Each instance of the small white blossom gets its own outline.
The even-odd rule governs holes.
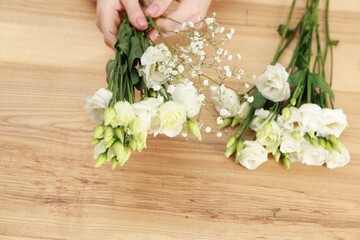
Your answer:
[[[219,131],[216,133],[216,137],[221,138],[223,134],[221,134],[223,133]]]
[[[241,60],[241,55],[240,54],[236,54],[236,58],[237,60]]]
[[[175,86],[173,85],[169,85],[167,89],[167,91],[169,94],[173,94],[175,89]]]
[[[206,127],[205,130],[206,133],[210,133],[212,129],[210,127]]]
[[[177,66],[177,69],[180,74],[183,73],[184,69],[184,66],[181,64]]]
[[[222,117],[218,117],[216,121],[218,125],[221,125],[223,122],[223,118]]]
[[[231,56],[230,54],[227,58],[228,61],[231,61],[233,58],[232,54]]]
[[[248,97],[247,102],[252,103],[254,101],[254,97],[253,96],[249,96],[251,97]]]
[[[208,86],[209,84],[209,82],[206,78],[203,82],[204,87],[205,86]]]

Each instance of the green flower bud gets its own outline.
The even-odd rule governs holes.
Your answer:
[[[147,141],[148,132],[147,131],[143,131],[137,134],[137,150],[141,152],[141,151],[147,147],[146,141]]]
[[[190,118],[187,122],[187,125],[189,130],[196,138],[197,139],[200,141],[202,140],[202,138],[199,127],[197,122],[191,119]]]
[[[96,145],[101,141],[98,139],[93,139],[92,142],[93,147],[94,146]]]
[[[118,164],[118,162],[115,156],[111,159],[111,167],[113,171],[117,166]]]
[[[264,127],[264,132],[267,137],[270,133],[272,129],[272,125],[271,122],[269,122],[265,124]]]
[[[120,128],[116,128],[115,130],[115,134],[117,138],[121,141],[123,141],[124,133],[122,129]]]
[[[299,140],[301,135],[300,134],[298,131],[296,131],[292,133],[292,137],[296,140]]]
[[[237,136],[233,135],[228,139],[226,146],[226,148],[228,148],[235,144],[236,142],[236,137]]]
[[[291,111],[290,108],[287,107],[283,109],[282,112],[282,117],[284,120],[288,120],[289,119],[291,115]]]
[[[116,157],[116,159],[121,166],[129,159],[131,152],[129,149],[125,148],[123,144],[119,142],[115,142],[111,147],[111,150],[115,153]]]
[[[297,99],[293,98],[290,100],[291,105],[294,106],[295,106],[297,101],[295,100]]]
[[[109,127],[105,127],[104,134],[104,142],[106,146],[107,144],[108,143],[112,140],[115,133],[114,134],[114,129],[112,127],[108,126]]]
[[[319,145],[317,138],[312,138],[311,137],[310,142],[313,146],[318,147]]]
[[[333,148],[340,153],[343,153],[343,145],[340,140],[335,144],[332,144]]]
[[[304,137],[304,139],[308,142],[310,142],[310,138],[309,135],[305,134]]]
[[[326,147],[326,142],[324,138],[319,138],[319,145],[324,148]]]
[[[233,154],[236,152],[237,146],[237,142],[235,139],[235,143],[234,143],[229,147],[227,147],[225,154],[226,158],[228,158]]]
[[[223,118],[223,123],[218,127],[221,129],[225,128],[229,126],[230,126],[233,120],[233,118],[225,118],[224,120]]]
[[[284,165],[287,170],[289,170],[291,167],[291,162],[289,158],[288,157],[284,157],[283,160]]]
[[[240,123],[239,119],[235,117],[235,119],[234,117],[231,123],[231,127],[235,127],[240,124]]]
[[[238,141],[236,145],[236,158],[238,158],[241,154],[241,153],[244,148],[244,142],[242,141]]]
[[[95,139],[99,139],[103,138],[104,134],[104,126],[102,125],[98,125],[95,129],[94,133],[94,137]]]
[[[137,141],[135,139],[131,139],[129,145],[129,146],[131,150],[131,151],[135,151],[137,148]]]
[[[104,113],[104,125],[107,126],[114,120],[116,116],[116,112],[114,108],[110,107],[111,108],[107,108]]]
[[[316,138],[315,133],[314,131],[309,131],[308,134],[311,138]]]
[[[331,141],[326,141],[325,144],[325,149],[329,151],[329,152],[333,152],[334,150],[331,143],[329,142]]]
[[[101,153],[103,154],[100,154],[95,165],[95,168],[97,168],[101,166],[105,163],[107,159],[107,154],[105,153]]]
[[[280,150],[276,151],[275,155],[272,156],[274,156],[274,160],[277,162],[279,162],[281,156],[281,152],[279,151]]]
[[[330,135],[329,138],[329,140],[331,143],[336,145],[338,142],[338,137],[337,139],[334,135]]]
[[[116,139],[112,138],[108,141],[110,142],[105,143],[104,146],[106,148],[110,148],[115,141],[115,140]]]

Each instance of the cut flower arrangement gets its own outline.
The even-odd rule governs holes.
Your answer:
[[[234,154],[236,162],[247,168],[253,170],[269,159],[267,154],[271,154],[277,163],[281,161],[288,170],[292,163],[301,163],[314,166],[321,166],[325,164],[329,168],[341,167],[347,164],[350,159],[349,153],[339,138],[348,125],[346,116],[341,109],[333,109],[334,94],[331,88],[333,60],[333,48],[338,42],[330,39],[328,18],[329,12],[329,0],[326,1],[325,20],[325,33],[326,45],[322,47],[318,13],[320,0],[307,0],[305,13],[293,29],[289,28],[296,0],[292,4],[286,24],[279,27],[278,31],[281,35],[281,39],[272,62],[261,75],[257,77],[252,88],[244,93],[233,93],[239,96],[233,103],[247,109],[245,116],[243,113],[228,117],[219,112],[221,117],[227,122],[227,126],[231,125],[237,128],[227,142],[225,155],[229,157]],[[297,42],[292,57],[286,67],[277,62],[287,47],[297,38]],[[330,60],[330,73],[326,74],[326,61]],[[250,139],[245,139],[250,132],[255,132]],[[314,42],[316,51],[312,52]]]
[[[212,81],[217,85],[233,75],[228,67],[221,67],[221,58],[226,57],[230,61],[237,61],[241,58],[239,54],[233,59],[220,47],[230,41],[234,33],[234,29],[227,30],[216,22],[215,17],[203,18],[199,17],[198,22],[179,23],[179,30],[174,31],[181,44],[174,45],[164,37],[153,19],[148,18],[150,27],[157,29],[165,43],[155,44],[148,36],[149,30],[144,32],[137,30],[131,26],[128,20],[124,20],[120,26],[115,46],[116,55],[114,60],[109,60],[106,66],[108,88],[100,88],[94,95],[86,100],[85,108],[89,114],[90,119],[99,125],[95,128],[93,142],[96,167],[102,166],[106,162],[110,162],[113,169],[124,164],[129,158],[133,151],[141,151],[147,147],[147,138],[150,133],[156,136],[160,134],[170,137],[181,135],[186,138],[190,132],[196,139],[201,140],[201,130],[210,133],[213,129],[203,124],[199,117],[202,109],[206,107],[205,87]],[[206,72],[217,71],[217,77],[207,79]],[[217,49],[214,54],[205,52],[205,47]]]
[[[325,51],[321,46],[318,14],[320,0],[307,0],[305,13],[293,30],[290,25],[296,0],[294,0],[286,24],[279,27],[281,39],[272,62],[260,76],[246,76],[243,70],[239,68],[240,54],[231,55],[223,46],[232,39],[234,29],[226,29],[218,24],[214,17],[199,18],[197,22],[178,23],[180,29],[174,31],[179,44],[174,44],[165,38],[153,19],[148,18],[150,28],[155,28],[162,38],[164,43],[156,44],[150,40],[147,34],[149,30],[142,32],[134,29],[126,19],[121,24],[115,45],[116,55],[114,60],[109,60],[106,66],[108,88],[102,88],[86,101],[85,107],[92,121],[98,124],[95,129],[93,138],[95,167],[98,167],[109,161],[113,169],[127,161],[133,151],[141,151],[147,147],[147,138],[150,133],[156,136],[160,134],[170,137],[181,135],[186,138],[190,132],[196,139],[201,140],[203,131],[207,134],[215,132],[217,137],[221,137],[223,129],[233,132],[227,142],[225,156],[230,157],[235,155],[235,162],[251,170],[268,160],[268,155],[272,154],[276,162],[282,162],[288,170],[293,162],[317,166],[325,164],[329,168],[342,167],[350,161],[349,152],[338,138],[348,125],[346,115],[339,109],[333,109],[334,94],[331,88],[332,76],[332,47],[338,43],[330,39],[328,26],[329,0],[326,1]],[[206,109],[213,104],[220,115],[215,118],[219,128],[215,131],[201,121],[201,109]],[[291,59],[286,68],[278,62],[284,51],[296,38],[297,43]],[[330,75],[326,74],[325,63],[330,60]],[[235,89],[231,88],[230,80],[235,80],[239,86]],[[313,39],[316,44],[316,54],[312,53]],[[324,79],[330,79],[329,83]]]

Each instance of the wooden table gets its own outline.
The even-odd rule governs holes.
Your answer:
[[[200,143],[192,140],[158,138],[149,140],[147,150],[141,154],[137,154],[122,168],[112,172],[108,166],[95,170],[90,142],[94,125],[89,122],[83,108],[84,98],[105,84],[104,64],[114,53],[103,44],[102,36],[95,27],[95,7],[92,1],[38,0],[0,0],[0,239],[6,240],[75,239],[137,239],[182,239],[186,240],[259,239],[360,239],[360,150],[359,146],[360,124],[360,2],[356,0],[332,1],[331,10],[331,30],[333,38],[341,40],[335,51],[335,77],[336,107],[345,109],[351,128],[341,137],[351,152],[352,160],[348,167],[332,170],[322,167],[310,167],[297,164],[289,172],[271,160],[255,171],[248,171],[223,156],[226,138],[219,139],[212,135]],[[291,0],[236,0],[214,1],[210,11],[216,11],[221,22],[236,28],[237,32],[230,49],[242,53],[244,67],[247,71],[259,74],[271,60],[279,39],[276,29],[279,23],[284,23]],[[295,11],[295,16],[299,17],[303,9],[299,8]],[[284,59],[291,55],[289,50]]]

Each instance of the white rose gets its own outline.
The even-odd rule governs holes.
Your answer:
[[[112,96],[112,92],[104,88],[100,88],[92,97],[88,97],[86,98],[86,102],[84,106],[84,108],[89,115],[90,120],[98,124],[100,124],[104,119],[104,112],[105,110],[108,106]]]
[[[257,167],[268,160],[267,156],[268,154],[267,150],[259,143],[255,141],[245,141],[244,144],[244,148],[241,152],[236,158],[236,162],[240,164],[246,168],[252,170],[256,169]]]
[[[143,73],[145,76],[145,82],[147,87],[150,88],[161,85],[162,84],[167,80],[169,76],[160,72],[158,69],[160,63],[165,61],[166,57],[162,50],[156,47],[151,46],[146,49],[146,50],[144,54],[142,55],[141,60],[141,64],[142,66],[140,72],[141,76]]]
[[[290,97],[290,87],[288,81],[289,74],[287,73],[285,67],[278,63],[275,65],[268,65],[265,72],[261,75],[255,80],[255,84],[260,92],[265,98],[274,102],[278,102],[286,100]]]
[[[282,136],[282,130],[279,126],[275,121],[271,121],[266,124],[260,129],[256,132],[257,141],[261,144],[266,147],[269,152],[276,150],[279,146],[281,142]]]
[[[160,127],[159,130],[154,134],[160,133],[164,134],[169,137],[174,137],[178,135],[181,131],[184,123],[186,120],[186,110],[184,105],[180,103],[172,101],[169,101],[160,106],[159,111],[159,116],[158,114]]]
[[[333,135],[338,138],[345,129],[347,125],[347,118],[346,116],[341,109],[332,109],[324,108],[323,110],[322,108],[323,127],[319,132],[320,136],[325,137],[330,136],[328,135]]]
[[[115,102],[114,108],[116,112],[116,116],[111,123],[111,124],[113,127],[122,126],[128,126],[130,122],[136,118],[136,116],[134,110],[129,102],[125,101],[120,101],[116,103]]]
[[[263,127],[268,121],[265,120],[270,116],[268,115],[272,113],[271,112],[267,110],[261,109],[257,109],[254,114],[255,117],[252,122],[250,126],[251,129],[255,131],[257,131]]]
[[[187,82],[183,81],[183,82],[176,84],[172,96],[173,101],[181,103],[185,106],[188,118],[189,117],[193,117],[199,114],[201,107],[202,103],[198,94],[197,90],[193,85],[193,83],[189,81]]]
[[[326,161],[326,166],[331,169],[339,167],[342,167],[349,163],[350,159],[349,151],[344,146],[343,149],[343,153],[340,153],[336,151],[331,152],[328,157]]]
[[[302,130],[303,128],[303,132],[308,132],[312,131],[316,132],[322,129],[323,129],[323,123],[322,110],[319,106],[315,104],[307,103],[308,104],[304,104],[299,108],[299,112],[301,116],[303,125]]]
[[[237,115],[240,109],[240,99],[237,93],[233,90],[222,85],[221,87],[213,86],[210,90],[211,94],[211,98],[215,105],[215,107],[220,114],[221,109],[227,110],[222,112],[226,113],[225,116],[223,114],[222,117],[233,117]]]
[[[136,115],[140,120],[140,124],[139,131],[149,130],[153,130],[152,127],[155,120],[154,118],[155,118],[158,112],[159,106],[164,103],[161,99],[157,98],[148,98],[148,99],[132,104],[132,106]]]
[[[281,127],[291,132],[297,131],[302,132],[303,129],[302,116],[300,113],[298,108],[292,107],[290,108],[291,114],[288,119],[283,116],[281,116],[278,118],[278,122]]]
[[[328,158],[329,154],[329,152],[325,149],[320,146],[316,147],[306,141],[302,143],[301,147],[302,151],[301,158],[301,163],[308,165],[317,166],[322,166]]]

